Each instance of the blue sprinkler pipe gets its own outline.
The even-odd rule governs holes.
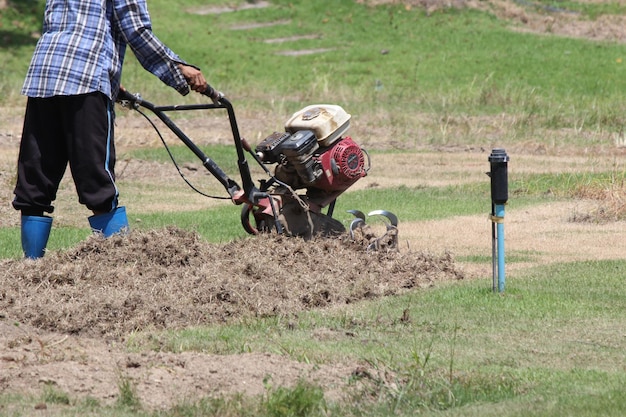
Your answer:
[[[504,234],[504,224],[505,206],[508,200],[508,165],[509,157],[504,149],[495,148],[489,157],[490,167],[489,175],[491,180],[491,187],[492,209],[491,217],[492,225],[492,253],[493,275],[493,291],[504,292],[505,288],[505,265]]]

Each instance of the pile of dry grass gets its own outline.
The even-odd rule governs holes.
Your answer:
[[[279,236],[258,236],[218,245],[207,243],[193,233],[174,228],[134,232],[124,237],[118,236],[107,239],[91,237],[74,249],[47,254],[42,260],[15,260],[2,262],[0,278],[0,310],[12,319],[44,329],[73,334],[117,338],[136,330],[175,328],[201,324],[225,322],[246,316],[288,315],[304,310],[354,302],[359,300],[403,293],[415,288],[431,286],[435,281],[462,278],[451,257],[409,252],[366,252],[363,247],[339,238],[307,241]]]
[[[594,208],[585,212],[578,212],[570,216],[570,221],[577,222],[603,223],[624,220],[626,219],[626,184],[623,177],[621,179],[615,176],[608,182],[595,182],[579,186],[574,190],[573,195],[575,198],[595,201],[597,203]]]

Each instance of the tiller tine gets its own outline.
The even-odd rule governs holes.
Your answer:
[[[349,210],[348,212],[352,214],[356,217],[350,224],[349,230],[351,239],[357,241],[355,232],[359,230],[361,234],[361,238],[367,245],[367,250],[379,250],[385,248],[397,248],[398,240],[398,219],[396,215],[386,210],[376,210],[368,213],[367,217],[376,216],[384,216],[389,221],[384,221],[386,228],[385,234],[381,237],[377,237],[366,223],[365,214],[358,210]]]
[[[359,217],[359,218],[354,219],[350,224],[349,228],[350,236],[352,240],[355,240],[355,233],[354,235],[355,230],[359,229],[363,230],[362,229],[365,224],[365,220],[364,219]]]
[[[398,221],[397,216],[390,212],[386,210],[376,210],[369,213],[368,212],[368,216],[380,215],[385,217],[389,220],[390,224],[387,224],[387,228],[388,230],[391,226],[396,227],[398,226]]]
[[[351,214],[352,214],[359,219],[363,220],[365,223],[366,218],[365,214],[362,212],[358,210],[348,210],[347,212]]]

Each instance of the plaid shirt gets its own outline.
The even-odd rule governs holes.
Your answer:
[[[128,44],[143,67],[183,95],[189,93],[189,87],[176,64],[185,63],[152,33],[146,0],[47,0],[43,26],[43,34],[36,46],[21,94],[31,97],[49,97],[59,95],[76,95],[100,91],[114,101],[120,85],[122,66]]]

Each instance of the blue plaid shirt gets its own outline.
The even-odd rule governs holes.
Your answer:
[[[47,0],[43,26],[43,33],[36,46],[21,94],[31,97],[49,97],[59,95],[76,95],[100,91],[114,101],[120,85],[122,66],[128,44],[143,67],[183,95],[189,93],[189,87],[176,64],[185,63],[152,33],[146,0]]]

